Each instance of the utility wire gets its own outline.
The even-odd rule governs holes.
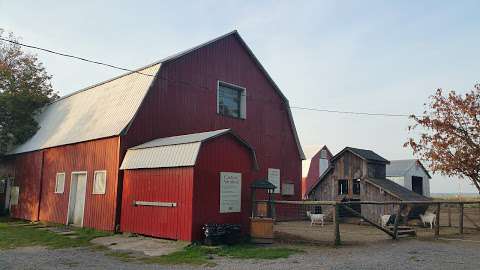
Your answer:
[[[52,50],[39,47],[18,42],[19,41],[11,40],[0,37],[0,40],[11,43],[17,45],[29,48],[42,51],[49,53],[82,61],[94,64],[100,65],[119,70],[135,73],[147,76],[153,77],[156,75],[143,73],[139,71],[125,68],[118,66],[81,57]],[[409,117],[412,115],[406,114],[380,113],[359,112],[353,111],[330,110],[326,109],[313,108],[293,106],[288,107],[292,109],[302,110],[322,112],[331,113],[345,114],[358,115],[373,116],[396,117]]]

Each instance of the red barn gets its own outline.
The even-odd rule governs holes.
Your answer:
[[[131,177],[136,174],[142,174],[146,182],[149,174],[156,175],[164,173],[165,168],[142,170],[119,170],[128,149],[156,139],[226,129],[230,129],[244,142],[255,151],[258,169],[254,170],[250,167],[248,172],[243,168],[242,184],[255,179],[268,177],[277,187],[277,199],[301,199],[301,161],[304,157],[297,135],[287,100],[238,33],[235,31],[140,69],[78,91],[49,104],[38,116],[40,128],[34,136],[11,152],[11,156],[15,159],[15,175],[12,192],[11,214],[18,218],[64,223],[113,231],[121,224],[125,226],[136,226],[127,222],[121,223],[122,195],[140,194]],[[192,213],[192,237],[197,237],[199,222],[230,220],[226,214],[218,212],[207,215],[208,220],[196,219],[200,212]],[[200,157],[193,170],[203,171],[204,166],[211,166],[209,173],[225,169],[210,159]],[[220,175],[212,175],[198,191],[219,189]],[[241,160],[242,150],[223,153]],[[248,199],[241,207],[242,217],[249,211]],[[189,171],[186,167],[172,172],[172,177],[181,171]],[[219,138],[213,141],[221,147],[223,138]],[[196,196],[196,190],[189,190]],[[233,147],[231,142],[226,148]],[[220,201],[218,197],[211,200]],[[149,232],[145,234],[160,235]]]
[[[330,160],[333,156],[326,145],[319,149],[316,147],[310,147],[306,152],[306,160],[303,161],[302,166],[302,199],[308,197],[308,192],[330,165]]]

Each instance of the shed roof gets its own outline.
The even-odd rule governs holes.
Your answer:
[[[370,150],[350,147],[345,147],[344,149],[337,154],[332,158],[332,161],[337,159],[338,158],[344,153],[348,151],[351,152],[359,157],[368,161],[378,162],[385,163],[389,164],[389,161],[376,153]]]
[[[194,166],[197,160],[201,145],[205,142],[223,135],[229,134],[231,135],[250,150],[252,154],[254,162],[254,167],[258,168],[254,149],[247,143],[240,138],[229,129],[223,129],[221,130],[183,135],[156,139],[146,143],[128,149],[120,168],[121,170],[132,169],[163,168],[174,167],[183,167]]]
[[[431,177],[429,173],[420,161],[421,160],[415,159],[408,159],[406,160],[392,160],[388,166],[387,164],[386,171],[386,175],[389,176],[404,176],[410,169],[418,164],[425,172],[430,179]]]
[[[236,30],[181,52],[172,55],[145,67],[78,91],[64,97],[48,105],[40,112],[38,119],[39,131],[23,144],[16,147],[8,154],[15,154],[34,151],[57,146],[120,135],[127,130],[130,123],[132,121],[162,64],[173,61],[215,42],[232,35],[237,39],[265,76],[282,100],[292,127],[292,131],[297,147],[300,158],[305,159],[296,130],[288,100]]]
[[[365,180],[381,188],[395,196],[404,201],[428,201],[432,199],[416,193],[392,181],[388,179],[383,179],[369,178]]]

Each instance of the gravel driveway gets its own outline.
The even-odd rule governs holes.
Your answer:
[[[272,269],[400,269],[404,270],[409,269],[480,269],[480,262],[478,258],[480,243],[452,241],[433,241],[404,240],[397,242],[385,242],[374,245],[342,247],[336,249],[329,247],[315,247],[301,246],[309,252],[303,254],[295,255],[289,258],[269,261],[235,260],[220,258],[215,259],[217,266],[209,269],[243,269],[247,270]],[[117,270],[130,269],[199,269],[188,266],[172,266],[150,265],[122,262],[115,258],[105,256],[102,251],[92,251],[87,248],[75,249],[52,250],[36,247],[31,247],[6,251],[0,251],[0,269],[113,269]]]

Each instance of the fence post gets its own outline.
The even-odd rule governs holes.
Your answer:
[[[448,211],[448,227],[452,227],[451,218],[451,206],[452,206],[451,204],[447,204],[446,206]]]
[[[464,233],[464,219],[463,221],[464,215],[464,204],[462,203],[459,204],[460,209],[459,220],[459,233],[462,234]]]
[[[334,244],[335,246],[339,246],[341,243],[340,234],[339,221],[340,205],[337,203],[335,203],[334,208],[334,213],[333,218],[334,216]]]
[[[437,217],[436,215],[435,232],[435,237],[438,237],[440,232],[440,212],[441,204],[439,203],[437,203],[436,208],[436,213]]]

